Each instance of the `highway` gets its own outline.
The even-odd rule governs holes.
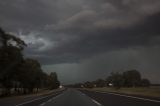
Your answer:
[[[97,106],[96,102],[89,97],[79,91],[72,89],[68,89],[68,90],[61,94],[56,97],[55,97],[51,99],[47,102],[43,104],[40,105],[43,106]]]
[[[104,106],[160,106],[160,100],[158,99],[156,100],[152,98],[153,99],[149,98],[146,98],[145,96],[145,98],[126,95],[117,94],[111,93],[104,93],[89,91],[83,90],[82,92],[84,93],[93,99],[94,99],[100,103]]]
[[[7,105],[10,106],[160,106],[160,102],[159,100],[155,100],[147,98],[134,97],[134,96],[123,95],[110,93],[104,93],[89,91],[84,90],[80,91],[75,89],[70,89],[70,88],[61,93],[56,95],[49,95],[42,97],[41,97],[34,99],[29,100],[15,105]],[[3,103],[2,105],[0,101],[0,106],[8,106],[4,104]],[[9,101],[8,102],[9,104]]]

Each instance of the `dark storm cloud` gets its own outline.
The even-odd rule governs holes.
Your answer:
[[[30,30],[34,30],[38,28],[41,29],[41,26],[42,28],[44,24],[48,24],[49,23],[53,24],[56,19],[56,14],[52,15],[51,14],[51,13],[55,13],[56,9],[53,7],[52,6],[52,11],[47,11],[50,9],[46,3],[42,0],[31,0],[33,1],[27,0],[11,0],[13,1],[7,0],[3,1],[1,0],[0,6],[1,18],[0,16],[1,25],[8,29],[12,31],[18,31],[20,29]]]
[[[1,7],[0,12],[1,12],[0,19],[2,26],[8,30],[18,34],[20,36],[29,44],[29,48],[25,51],[27,55],[35,57],[39,59],[44,63],[50,63],[77,62],[85,58],[93,56],[97,54],[117,49],[122,49],[131,47],[144,46],[151,46],[158,44],[153,41],[155,37],[159,36],[160,32],[158,28],[160,27],[159,15],[160,9],[160,4],[159,0],[99,0],[57,0],[17,0],[5,0],[0,3]],[[48,57],[48,59],[45,58]]]
[[[77,66],[77,73],[83,76],[93,70],[93,77],[97,75],[101,76],[107,70],[111,70],[115,68],[112,66],[111,61],[117,61],[115,70],[119,68],[121,69],[134,68],[134,67],[142,70],[142,73],[149,73],[145,76],[150,75],[150,69],[154,67],[153,73],[157,73],[160,67],[154,63],[159,62],[159,58],[155,58],[160,56],[155,52],[159,53],[160,43],[160,0],[0,0],[0,23],[1,27],[7,31],[15,34],[25,40],[28,46],[25,50],[25,55],[36,59],[40,60],[40,62],[46,65],[59,64],[67,68],[72,69],[72,63],[79,64],[73,66],[75,70]],[[135,52],[134,57],[136,59],[134,63],[130,56],[125,56],[130,53],[130,48]],[[105,55],[103,58],[99,57],[100,54]],[[146,61],[152,61],[155,59],[155,62],[150,62],[146,63]],[[145,68],[145,62],[148,67],[150,63],[150,67]],[[158,77],[151,77],[156,81]],[[60,69],[63,71],[66,69],[57,68],[57,70]],[[139,62],[140,60],[141,64],[135,64]],[[69,66],[63,65],[65,64],[69,64]],[[101,71],[96,71],[101,68]],[[107,71],[106,74],[107,74],[111,71]],[[153,50],[153,53],[149,52]]]
[[[119,29],[103,30],[97,30],[90,32],[81,32],[79,36],[76,37],[72,40],[69,39],[69,40],[63,42],[53,49],[54,50],[47,51],[44,53],[53,56],[53,58],[57,58],[55,57],[60,55],[59,60],[65,60],[65,62],[75,62],[85,58],[90,57],[97,54],[119,49],[123,49],[139,47],[144,48],[150,46],[159,46],[159,39],[155,42],[156,38],[158,38],[160,37],[160,32],[158,28],[160,27],[160,15],[158,14],[151,16],[146,18],[143,22],[137,25],[129,27],[124,29],[118,28]]]
[[[117,49],[123,49],[133,47],[138,47],[153,46],[159,44],[153,41],[156,37],[160,35],[159,26],[160,28],[160,20],[159,22],[160,14],[160,2],[157,0],[106,0],[86,0],[58,0],[35,0],[31,1],[27,0],[16,0],[12,1],[6,0],[1,2],[1,18],[2,26],[4,26],[12,31],[17,31],[22,30],[21,36],[29,36],[24,38],[24,40],[28,39],[30,40],[29,45],[30,43],[29,49],[25,50],[27,55],[35,57],[39,59],[44,63],[51,63],[79,62],[85,58],[93,56],[97,54],[106,52]],[[35,31],[39,34],[29,34]]]

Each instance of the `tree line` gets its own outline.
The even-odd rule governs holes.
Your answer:
[[[0,95],[3,96],[14,94],[24,94],[33,93],[35,90],[36,88],[37,92],[39,88],[55,89],[59,87],[60,83],[58,80],[57,75],[55,72],[51,72],[50,74],[45,73],[42,69],[40,63],[36,60],[29,58],[24,58],[23,51],[26,46],[27,46],[25,42],[21,39],[12,34],[7,33],[3,30],[0,27]]]
[[[130,70],[126,71],[122,73],[117,72],[113,72],[105,79],[98,79],[94,81],[89,81],[82,83],[78,83],[71,85],[67,85],[70,87],[74,87],[79,88],[83,87],[86,88],[101,87],[113,87],[117,89],[120,89],[122,87],[148,87],[150,86],[150,82],[147,78],[143,78],[141,77],[141,73],[139,71],[135,70]]]

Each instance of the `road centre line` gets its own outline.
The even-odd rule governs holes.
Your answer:
[[[50,99],[46,102],[51,102],[53,100],[51,99]]]
[[[41,104],[38,106],[43,106],[47,103],[45,102]]]
[[[100,103],[93,99],[92,100],[93,102],[99,106],[102,106]]]
[[[84,93],[81,92],[82,95],[85,96],[89,97],[92,101],[93,102],[99,106],[102,106],[102,104],[101,104],[95,100],[88,96]]]

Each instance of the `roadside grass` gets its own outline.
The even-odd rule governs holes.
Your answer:
[[[65,90],[65,88],[60,89],[60,88],[51,90],[44,89],[40,89],[38,90],[40,91],[29,94],[13,95],[2,97],[0,97],[0,101],[1,99],[14,98],[24,98],[38,96],[47,95],[53,93],[57,93],[57,92]]]
[[[94,88],[90,89],[90,90],[102,92],[108,92],[119,93],[128,94],[139,95],[143,96],[156,97],[160,98],[160,87],[155,87],[154,86],[147,88],[143,87],[133,88],[122,88],[118,90],[115,89],[110,87],[96,88]]]

